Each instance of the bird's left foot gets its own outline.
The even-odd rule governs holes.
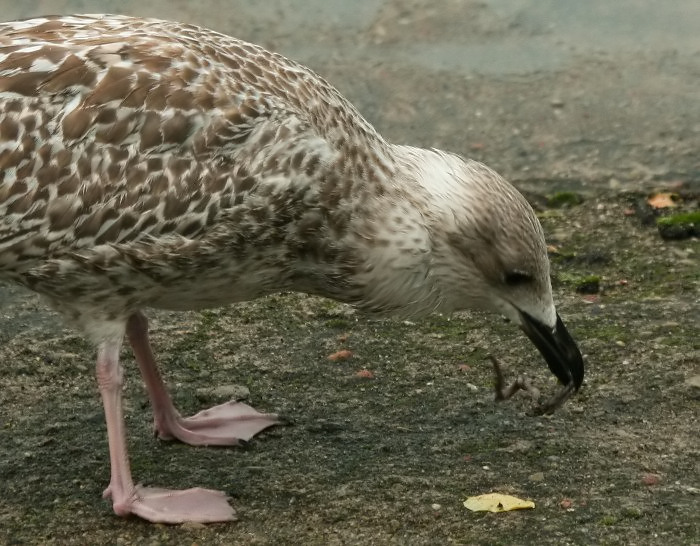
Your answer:
[[[187,522],[204,523],[211,523],[232,521],[236,519],[235,512],[232,507],[228,504],[226,496],[223,492],[200,488],[195,488],[184,490],[174,490],[159,488],[136,486],[130,494],[116,494],[111,485],[103,492],[103,498],[112,499],[114,512],[120,516],[124,517],[132,514],[154,523],[179,524]]]
[[[203,446],[226,446],[237,445],[247,442],[258,433],[268,427],[282,423],[277,415],[261,413],[244,403],[232,401],[202,411],[188,418],[183,418],[174,410],[170,413],[156,417],[155,428],[156,435],[162,439],[169,440],[178,440],[190,445]]]

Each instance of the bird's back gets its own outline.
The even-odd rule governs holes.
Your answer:
[[[0,273],[53,296],[68,280],[87,291],[86,274],[108,272],[115,279],[129,279],[129,268],[139,271],[145,284],[167,281],[168,273],[187,277],[186,283],[210,268],[221,243],[228,245],[230,254],[248,259],[252,238],[263,249],[266,241],[288,235],[289,225],[319,226],[329,219],[306,217],[319,212],[313,202],[338,201],[338,192],[368,164],[379,170],[388,168],[382,158],[357,157],[356,149],[381,149],[384,143],[374,130],[334,88],[305,67],[258,47],[211,31],[177,23],[112,16],[51,17],[0,25]],[[319,177],[318,170],[330,166],[336,175]]]

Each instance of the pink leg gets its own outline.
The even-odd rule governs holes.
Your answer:
[[[105,410],[111,466],[111,474],[110,483],[103,496],[112,499],[114,511],[117,515],[124,516],[134,514],[152,522],[176,524],[188,521],[205,523],[235,520],[234,511],[226,500],[226,496],[221,492],[199,488],[178,491],[145,487],[133,484],[128,458],[125,427],[123,416],[122,401],[123,370],[119,360],[120,340],[101,344],[98,354],[96,375]]]
[[[200,412],[190,418],[182,418],[175,408],[157,368],[148,337],[148,325],[146,317],[138,311],[130,317],[127,323],[127,334],[148,391],[154,415],[154,424],[157,435],[163,439],[176,439],[191,445],[235,445],[248,440],[263,429],[280,423],[275,414],[262,414],[246,404],[238,402],[228,402]]]

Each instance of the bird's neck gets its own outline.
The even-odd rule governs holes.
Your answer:
[[[290,289],[328,297],[354,304],[372,313],[410,316],[423,315],[448,305],[433,274],[433,256],[431,196],[420,177],[424,176],[424,168],[417,169],[433,151],[391,145],[387,157],[365,162],[364,167],[355,171],[344,171],[337,181],[338,169],[329,174],[331,183],[337,185],[337,192],[321,187],[317,207],[308,208],[303,218],[288,232],[287,245],[297,256],[290,278]],[[313,226],[308,232],[301,229],[304,225]]]

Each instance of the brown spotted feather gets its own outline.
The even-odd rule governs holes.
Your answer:
[[[388,144],[335,89],[309,69],[251,44],[191,25],[118,16],[64,16],[0,24],[0,275],[36,290],[98,338],[91,325],[122,320],[142,307],[191,308],[221,305],[281,290],[298,290],[353,303],[369,311],[415,315],[467,307],[493,307],[484,274],[499,276],[503,266],[530,267],[545,281],[547,264],[541,230],[529,206],[513,188],[483,165],[437,151]],[[473,257],[475,248],[499,248],[504,259],[478,262]],[[513,231],[527,234],[512,246]],[[486,232],[501,240],[481,240]],[[456,298],[454,286],[465,292]]]
[[[321,202],[337,203],[335,192],[350,192],[352,184],[341,184],[343,173],[354,169],[342,160],[344,150],[372,144],[382,154],[383,140],[332,87],[307,69],[259,47],[189,25],[118,17],[55,17],[0,25],[0,167],[3,176],[0,191],[0,272],[56,300],[69,299],[88,306],[94,301],[109,301],[112,315],[128,313],[122,295],[131,293],[134,306],[167,304],[167,298],[188,307],[194,304],[178,292],[205,282],[213,283],[212,295],[220,299],[220,285],[239,284],[231,299],[245,299],[267,291],[264,277],[256,288],[240,280],[260,269],[260,259],[283,272],[290,253],[332,254],[336,251],[324,236],[342,230],[343,218],[334,216]],[[318,172],[332,166],[337,182],[320,188]],[[275,288],[284,287],[284,276],[276,275]],[[216,304],[205,297],[198,305]],[[381,168],[392,168],[387,158]]]
[[[124,337],[128,337],[148,391],[158,435],[196,445],[235,445],[280,421],[239,402],[225,403],[185,419],[177,412],[157,369],[142,308],[191,309],[218,306],[288,289],[346,301],[373,313],[412,316],[466,309],[492,310],[507,317],[527,332],[564,388],[542,410],[554,410],[582,385],[584,361],[554,308],[544,236],[533,210],[515,189],[487,167],[452,154],[387,143],[336,90],[310,70],[259,47],[202,28],[170,22],[107,15],[51,17],[0,24],[0,280],[17,281],[41,294],[98,344],[96,373],[105,408],[112,475],[103,496],[111,498],[115,512],[165,523],[229,521],[235,517],[223,493],[205,489],[169,490],[136,486],[129,470],[121,395],[124,377],[118,354]],[[500,371],[496,397],[506,398],[526,383],[503,389]]]

